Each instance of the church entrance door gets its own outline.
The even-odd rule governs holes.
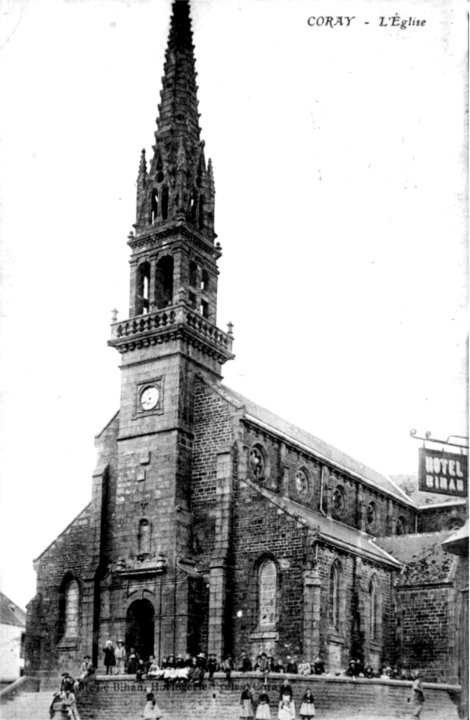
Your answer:
[[[134,601],[128,608],[126,619],[126,645],[127,649],[134,648],[140,658],[146,660],[154,653],[154,609],[151,603],[145,599]]]

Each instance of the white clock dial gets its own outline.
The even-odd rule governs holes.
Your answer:
[[[154,386],[148,386],[142,393],[140,399],[141,405],[144,410],[149,410],[153,409],[157,406],[160,394],[158,388]]]

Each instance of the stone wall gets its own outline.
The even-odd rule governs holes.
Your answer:
[[[417,532],[421,533],[425,533],[450,530],[455,530],[464,525],[467,515],[467,507],[464,501],[455,503],[449,503],[447,507],[441,504],[437,507],[433,507],[432,505],[421,507],[418,516]]]
[[[261,676],[256,673],[244,674],[234,673],[229,685],[222,674],[216,674],[213,683],[205,682],[201,688],[189,688],[172,687],[166,690],[162,682],[134,682],[132,678],[112,679],[99,678],[78,696],[78,706],[81,717],[85,720],[124,720],[141,717],[146,699],[146,689],[150,688],[155,695],[156,701],[163,712],[163,720],[182,720],[187,717],[193,720],[238,720],[241,691],[246,683],[253,687],[255,702],[262,688],[266,689],[270,699],[271,717],[276,719],[280,685],[286,676],[280,675],[269,675],[265,686]],[[293,688],[295,705],[298,714],[302,697],[308,687],[313,691],[318,717],[403,717],[410,708],[408,701],[411,683],[407,682],[338,678],[323,676],[303,677],[289,675],[289,680]],[[430,720],[450,720],[458,717],[457,706],[460,695],[458,686],[443,686],[424,684],[426,718]]]
[[[81,633],[81,619],[83,615],[83,586],[81,581],[89,560],[89,541],[90,507],[88,506],[43,553],[37,562],[38,569],[37,592],[27,609],[25,653],[25,672],[32,675],[40,673],[46,674],[69,666],[70,662],[74,662],[80,649]],[[78,633],[67,637],[65,630],[64,603],[67,584],[72,581],[78,582]]]

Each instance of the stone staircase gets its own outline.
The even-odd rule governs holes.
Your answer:
[[[53,692],[49,691],[42,691],[40,692],[22,692],[14,695],[0,705],[0,716],[1,720],[49,720],[49,708],[51,704]],[[55,717],[59,720],[61,714],[57,713]]]
[[[213,683],[206,683],[200,688],[165,688],[164,683],[152,681],[136,682],[133,677],[99,677],[76,696],[81,720],[138,720],[142,715],[149,684],[163,713],[163,720],[239,720],[239,697],[244,683],[248,680],[257,695],[263,687],[271,698],[271,719],[277,720],[277,702],[281,677],[269,677],[267,686],[254,672],[248,677],[234,672],[230,687],[222,674],[217,674]],[[313,676],[307,680],[298,676],[289,676],[298,703],[308,685],[313,690],[318,717],[327,720],[410,720],[410,706],[407,702],[410,692],[410,684],[398,681],[360,680],[354,682],[348,678],[330,678]],[[18,688],[2,699],[0,707],[0,720],[49,720],[49,711],[54,691],[60,683],[58,678],[51,679],[41,682],[42,691],[31,692],[31,685]],[[424,711],[426,720],[458,720],[459,687],[425,683],[426,702]],[[58,709],[54,720],[68,720],[67,715],[62,716]]]

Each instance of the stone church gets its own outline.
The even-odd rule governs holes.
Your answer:
[[[431,514],[391,480],[248,400],[222,383],[222,365],[232,359],[233,334],[217,328],[218,260],[222,251],[214,229],[215,179],[200,136],[194,51],[189,3],[179,0],[173,5],[153,154],[149,160],[142,151],[138,173],[135,231],[130,234],[130,306],[128,319],[113,322],[109,344],[118,351],[122,378],[119,410],[96,438],[97,456],[90,503],[35,561],[37,593],[27,608],[26,672],[44,677],[77,668],[86,653],[101,668],[104,642],[121,638],[144,656],[204,652],[218,655],[267,652],[281,658],[322,656],[328,669],[337,673],[354,656],[377,668],[389,663],[423,668],[431,680],[458,676],[458,595],[463,581],[456,557],[444,554],[440,542],[466,517],[465,501],[442,504]]]

